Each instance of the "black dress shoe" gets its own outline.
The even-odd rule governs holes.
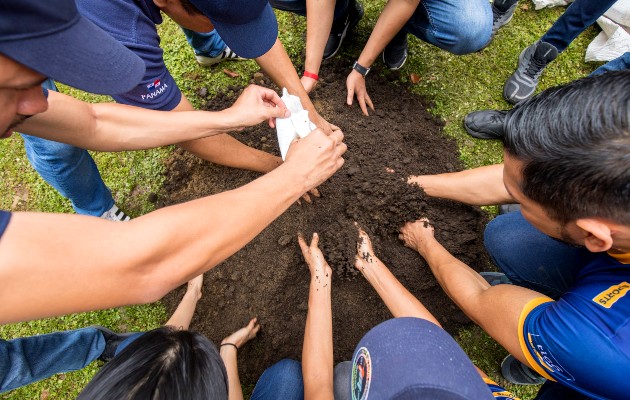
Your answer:
[[[383,52],[383,62],[390,70],[397,70],[403,67],[408,57],[408,48],[407,33],[404,28],[399,31],[385,48]]]
[[[138,332],[121,333],[117,333],[107,328],[98,325],[90,326],[100,331],[104,338],[106,343],[104,351],[98,359],[107,362],[114,358],[117,349],[120,343],[129,337],[137,333]]]
[[[337,54],[348,32],[352,30],[358,23],[364,14],[364,9],[361,3],[355,0],[350,0],[349,2],[347,14],[334,20],[329,37],[324,50],[323,59],[328,59]]]
[[[465,116],[464,123],[464,127],[471,136],[481,139],[502,139],[505,132],[504,127],[507,111],[493,110],[483,110],[469,113]]]

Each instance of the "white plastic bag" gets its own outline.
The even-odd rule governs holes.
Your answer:
[[[283,88],[283,94],[281,98],[291,113],[291,116],[287,118],[277,118],[276,121],[277,136],[282,159],[285,160],[288,149],[292,141],[297,137],[304,138],[317,127],[310,120],[308,116],[308,111],[303,109],[299,97],[289,94],[286,88]]]

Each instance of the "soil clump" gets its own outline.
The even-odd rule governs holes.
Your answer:
[[[392,316],[377,294],[354,267],[357,236],[355,221],[370,234],[376,254],[402,283],[428,307],[451,333],[469,321],[441,290],[425,262],[416,252],[404,247],[398,237],[398,230],[407,221],[427,216],[435,227],[437,238],[451,253],[478,271],[487,266],[488,259],[482,244],[482,232],[487,218],[480,209],[453,202],[426,197],[422,190],[405,182],[408,175],[443,173],[461,169],[456,143],[441,134],[442,122],[428,113],[426,100],[390,82],[389,78],[370,75],[367,89],[377,108],[368,118],[362,115],[356,104],[352,107],[345,106],[347,65],[327,64],[319,75],[323,77],[312,96],[320,115],[343,129],[348,147],[345,166],[319,188],[323,196],[311,204],[293,205],[243,249],[205,275],[203,296],[199,303],[191,328],[204,334],[218,344],[222,338],[245,325],[250,318],[258,316],[261,327],[258,337],[239,350],[239,367],[242,383],[254,384],[264,369],[283,358],[300,359],[308,302],[309,273],[297,243],[297,233],[302,231],[309,240],[314,231],[320,234],[320,247],[334,272],[332,293],[334,352],[336,362],[349,359],[360,338],[371,328]],[[165,206],[236,188],[256,178],[260,174],[213,165],[177,149],[167,163],[166,179],[157,204]],[[264,124],[232,135],[250,146],[279,155],[275,131]],[[241,87],[230,87],[227,92],[209,100],[206,109],[218,110],[231,106]],[[173,312],[183,293],[181,287],[164,298],[168,311]],[[273,87],[268,78],[257,73],[251,82]]]

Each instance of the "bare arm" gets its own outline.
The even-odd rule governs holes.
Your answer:
[[[240,249],[308,190],[320,184],[344,164],[342,156],[346,149],[341,132],[337,131],[329,136],[316,129],[304,139],[296,140],[289,150],[286,162],[273,171],[238,189],[161,209],[128,222],[116,223],[86,216],[57,214],[15,213],[0,241],[0,283],[12,289],[0,291],[0,324],[90,310],[155,301],[177,286],[210,269]]]
[[[310,246],[306,244],[303,237],[299,236],[299,243],[304,257],[309,267],[311,275],[308,310],[304,338],[302,357],[302,369],[304,384],[304,396],[305,400],[318,399],[327,399],[332,400],[334,396],[333,387],[333,349],[332,326],[331,290],[332,271],[318,247],[319,236],[314,233]]]
[[[329,36],[333,21],[335,4],[335,0],[307,0],[307,22],[305,70],[318,75],[323,56],[325,46]],[[309,93],[316,86],[317,81],[308,77],[302,77],[301,80],[305,90]]]
[[[491,286],[476,272],[450,254],[433,236],[433,229],[426,220],[421,220],[406,224],[401,230],[401,238],[407,246],[417,251],[426,260],[439,283],[452,300],[463,310],[466,315],[482,327],[485,331],[514,356],[525,364],[529,364],[520,345],[518,332],[520,315],[528,302],[545,296],[537,292],[514,285],[503,285]]]
[[[458,172],[433,175],[410,176],[407,183],[416,184],[424,189],[425,193],[430,196],[454,200],[473,205],[491,205],[513,203],[517,202],[509,194],[505,188],[503,181],[503,164],[497,164]]]
[[[299,97],[304,108],[309,111],[309,116],[315,125],[328,134],[333,131],[335,127],[330,124],[319,115],[304,88],[296,71],[281,42],[277,39],[275,43],[269,51],[255,60],[260,66],[280,88],[286,87],[289,93]]]
[[[385,47],[402,28],[411,17],[420,3],[420,0],[389,0],[385,6],[367,42],[358,59],[359,64],[366,68],[370,68]],[[353,98],[356,96],[360,107],[364,114],[368,116],[367,106],[374,110],[373,104],[367,93],[364,77],[353,69],[348,76],[346,84],[348,92],[347,95],[347,104],[352,106]]]
[[[412,317],[421,318],[429,321],[441,326],[437,320],[416,297],[411,294],[395,277],[379,258],[375,256],[370,239],[366,232],[359,230],[359,243],[357,243],[357,255],[355,259],[355,267],[358,269],[377,292],[392,314],[395,318],[404,317]]]
[[[228,377],[228,400],[243,400],[243,395],[238,372],[237,355],[237,351],[250,340],[256,336],[260,328],[257,322],[257,318],[254,318],[249,321],[248,325],[238,330],[222,340],[220,350],[220,354],[226,369]]]
[[[230,109],[217,112],[193,111],[177,113],[150,110],[130,106],[111,103],[89,104],[60,93],[50,91],[48,98],[48,111],[31,117],[18,127],[20,131],[29,134],[91,150],[112,151],[147,149],[242,129],[272,118],[285,116],[286,108],[276,93],[269,89],[253,86],[249,86]]]

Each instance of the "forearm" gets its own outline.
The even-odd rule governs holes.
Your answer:
[[[331,277],[319,276],[312,276],[309,294],[309,306],[306,323],[302,357],[302,364],[304,384],[304,393],[305,399],[323,398],[328,399],[333,399],[333,353],[332,330],[331,289]]]
[[[115,151],[148,149],[227,132],[237,126],[235,118],[230,111],[212,112],[193,111],[181,113],[162,112],[124,105],[111,103],[90,104],[56,92],[49,92],[49,108],[46,112],[30,118],[18,128],[21,132],[91,150],[106,151]]]
[[[365,67],[369,67],[373,64],[385,47],[391,40],[402,28],[411,17],[420,3],[420,0],[389,0],[380,15],[367,43],[364,48],[358,60],[361,65]]]
[[[382,262],[379,258],[373,257],[374,262],[370,263],[368,267],[362,270],[363,275],[377,292],[392,314],[395,318],[404,317],[412,317],[421,318],[432,322],[441,327],[441,325],[419,300],[409,292]]]
[[[242,247],[299,198],[309,187],[305,186],[304,178],[284,165],[238,189],[162,209],[125,223],[115,223],[85,216],[53,214],[15,213],[0,243],[0,282],[11,286],[13,290],[0,292],[0,323],[5,323],[84,311],[155,301],[174,288],[216,265]]]
[[[243,400],[243,395],[238,372],[237,357],[237,349],[233,346],[228,345],[220,347],[220,354],[226,369],[228,377],[228,400]]]
[[[302,105],[305,109],[314,111],[314,107],[309,97],[304,88],[296,71],[281,42],[277,39],[272,48],[262,56],[256,59],[257,62],[260,66],[279,88],[286,88],[290,94],[294,95],[299,97]]]
[[[305,70],[318,75],[322,60],[324,49],[329,36],[333,21],[335,4],[335,0],[307,0],[307,32],[305,66]]]
[[[457,201],[473,205],[492,205],[499,204],[514,203],[515,201],[508,193],[503,183],[503,164],[497,164],[458,172],[433,175],[412,176],[407,180],[411,184],[416,184],[423,188],[426,194],[433,197],[448,199]]]
[[[482,278],[479,274],[467,265],[456,258],[447,251],[435,238],[422,243],[419,251],[422,256],[427,262],[432,272],[442,288],[447,294],[458,306],[464,310],[471,305],[470,300],[478,298],[485,291],[490,287],[486,280]]]

